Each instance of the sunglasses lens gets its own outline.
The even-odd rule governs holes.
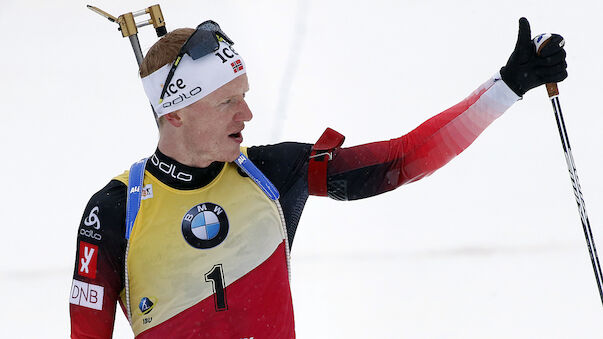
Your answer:
[[[195,60],[209,54],[214,52],[219,48],[219,44],[214,32],[203,30],[197,30],[191,37],[184,48],[185,52]]]
[[[208,20],[202,23],[197,26],[197,30],[215,31],[219,31],[220,29],[219,25],[215,22],[211,20]]]
[[[197,26],[196,30],[188,40],[185,46],[183,46],[183,50],[194,60],[214,52],[219,48],[219,41],[223,40],[232,46],[233,42],[221,30],[218,24],[210,20],[208,20]]]

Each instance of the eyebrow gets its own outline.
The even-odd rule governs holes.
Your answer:
[[[234,94],[229,96],[225,97],[227,99],[234,98],[238,96],[243,96],[243,98],[248,91],[249,91],[249,87],[247,87],[246,90],[245,90],[241,93]]]

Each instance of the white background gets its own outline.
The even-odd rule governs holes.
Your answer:
[[[353,202],[335,202],[323,197],[309,199],[292,250],[292,285],[298,338],[603,338],[603,313],[552,111],[543,87],[532,91],[487,129],[469,149],[429,178],[375,198]],[[595,238],[603,252],[602,104],[601,21],[602,1],[385,1],[233,1],[216,1],[170,1],[161,4],[168,28],[192,27],[209,18],[216,20],[236,43],[235,48],[245,57],[251,88],[247,99],[255,116],[244,132],[246,146],[288,141],[315,142],[327,125],[346,135],[346,146],[398,137],[435,114],[459,102],[504,65],[515,44],[519,16],[530,18],[534,35],[548,30],[565,35],[570,77],[560,85],[561,102]],[[1,338],[64,338],[69,336],[68,298],[74,261],[77,227],[88,198],[135,161],[154,152],[158,135],[137,74],[132,49],[113,24],[87,9],[83,1],[3,1],[0,7],[2,120],[0,134],[3,156],[0,168],[2,179],[0,268]],[[115,15],[144,8],[154,2],[105,0],[91,3]],[[114,338],[133,337],[123,315],[119,312]],[[148,26],[139,34],[145,52],[157,38]]]

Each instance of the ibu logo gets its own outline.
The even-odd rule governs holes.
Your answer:
[[[139,305],[139,309],[141,313],[145,315],[151,312],[153,309],[156,302],[153,302],[150,298],[146,297],[143,297],[140,301]]]
[[[189,210],[185,215],[182,221],[182,234],[187,243],[193,247],[200,249],[206,249],[214,247],[218,245],[224,241],[228,233],[229,227],[229,222],[225,211],[221,206],[208,202],[197,205]]]

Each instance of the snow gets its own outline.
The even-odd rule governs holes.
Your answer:
[[[550,103],[543,87],[533,90],[488,128],[468,150],[430,177],[373,199],[343,203],[323,198],[309,199],[292,250],[292,285],[298,338],[600,338],[603,332],[602,309]],[[603,73],[600,58],[603,47],[596,43],[603,3],[599,1],[348,1],[233,1],[205,2],[172,0],[161,5],[169,29],[190,26],[212,17],[235,41],[235,48],[245,57],[251,88],[247,98],[255,117],[245,130],[245,145],[257,145],[285,141],[314,142],[327,125],[346,135],[346,146],[402,136],[428,118],[460,101],[504,65],[515,43],[518,17],[526,16],[532,24],[533,35],[550,30],[566,37],[570,77],[560,85],[561,103],[596,243],[603,252],[603,171],[600,96]],[[0,14],[1,44],[3,115],[0,137],[6,155],[1,167],[5,194],[1,202],[0,297],[3,337],[34,338],[67,338],[69,331],[68,298],[75,253],[77,225],[89,197],[133,162],[153,152],[158,136],[136,70],[130,45],[112,24],[75,1],[4,1]],[[154,3],[108,0],[92,4],[116,16]],[[133,337],[121,312],[116,323],[114,338]],[[144,27],[139,37],[145,50],[156,40],[152,28]]]

